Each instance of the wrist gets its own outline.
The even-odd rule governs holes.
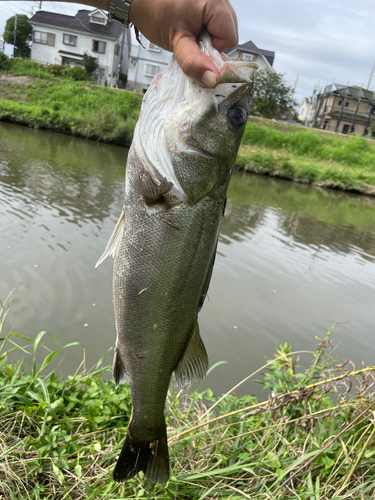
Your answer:
[[[142,0],[131,0],[131,5],[129,11],[129,22],[134,24],[136,27],[140,16],[142,15],[142,9],[144,10],[146,6],[142,5]],[[143,5],[146,2],[144,1],[143,1]]]

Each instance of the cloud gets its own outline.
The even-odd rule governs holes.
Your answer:
[[[300,74],[296,92],[297,101],[310,94],[307,87],[312,88],[319,83],[323,84],[332,81],[345,84],[367,85],[368,80],[375,56],[372,50],[374,44],[373,23],[374,4],[368,0],[358,0],[354,2],[347,0],[330,0],[329,2],[321,0],[301,0],[297,2],[293,0],[268,0],[261,2],[244,3],[240,0],[231,0],[238,15],[241,43],[251,40],[261,48],[276,51],[274,67],[277,72],[285,73],[289,85],[294,85],[297,75]],[[375,91],[375,82],[370,88]]]

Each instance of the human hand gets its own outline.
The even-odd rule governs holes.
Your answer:
[[[210,58],[201,52],[195,39],[204,26],[210,34],[214,48],[221,52],[228,47],[235,47],[238,43],[238,31],[236,14],[228,0],[132,0],[129,16],[130,20],[148,40],[166,50],[174,52],[177,62],[186,75],[200,82],[207,87],[214,87],[218,80],[218,70]]]

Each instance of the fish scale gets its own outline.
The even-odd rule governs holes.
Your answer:
[[[108,255],[114,255],[113,296],[117,335],[113,368],[116,385],[130,379],[132,399],[132,410],[126,439],[114,470],[114,480],[126,481],[142,470],[149,481],[164,483],[169,479],[169,456],[164,411],[166,396],[173,372],[177,383],[181,387],[203,378],[208,368],[207,354],[200,336],[197,318],[209,286],[216,252],[220,222],[225,205],[226,193],[234,162],[250,109],[252,81],[256,65],[222,57],[213,49],[208,35],[204,35],[201,43],[219,69],[219,83],[215,89],[205,89],[185,76],[173,58],[166,71],[154,79],[143,101],[141,113],[127,161],[124,208],[100,262]],[[170,84],[171,93],[165,93]]]

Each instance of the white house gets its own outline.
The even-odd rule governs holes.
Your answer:
[[[237,58],[249,61],[257,62],[259,70],[265,69],[274,73],[273,64],[275,57],[275,52],[263,49],[260,49],[251,41],[246,42],[246,43],[238,45],[234,48],[229,48],[224,51],[227,56],[233,58]]]
[[[43,64],[58,64],[83,65],[83,57],[85,53],[98,59],[98,67],[94,75],[97,83],[113,87],[118,86],[119,73],[127,74],[127,65],[131,43],[130,30],[116,23],[109,21],[108,16],[104,11],[98,9],[93,11],[85,10],[79,10],[75,16],[64,15],[45,11],[38,11],[29,21],[33,28],[33,36],[31,50],[31,59]]]
[[[146,92],[153,78],[156,74],[165,71],[173,54],[153,44],[144,37],[143,35],[139,34],[143,47],[139,43],[136,45],[132,45],[130,55],[128,66],[128,70],[127,89],[142,93]]]
[[[311,96],[304,98],[303,103],[302,101],[299,113],[299,119],[304,122],[305,126],[312,126],[312,123],[314,118],[315,112],[317,105],[317,97],[315,94]]]

